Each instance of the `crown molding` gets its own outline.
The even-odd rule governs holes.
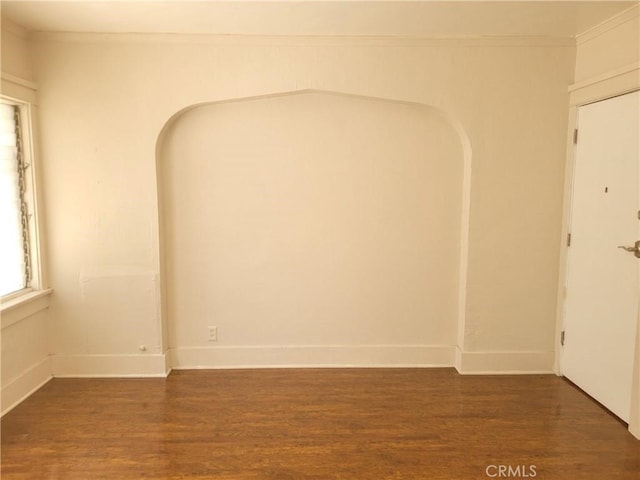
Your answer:
[[[31,34],[30,39],[37,42],[90,43],[128,43],[161,44],[254,45],[339,46],[345,45],[364,46],[479,46],[498,47],[531,46],[554,47],[560,46],[575,47],[575,39],[571,37],[535,36],[431,36],[427,37],[415,36],[326,36],[246,35],[188,34],[144,33],[96,33],[74,32],[35,32]]]
[[[24,87],[25,87],[31,90],[37,90],[37,86],[35,83],[17,76],[4,72],[0,72],[0,80]]]
[[[576,43],[579,45],[594,39],[619,26],[631,21],[635,21],[640,23],[640,3],[639,3],[619,13],[597,25],[577,35],[576,36]]]

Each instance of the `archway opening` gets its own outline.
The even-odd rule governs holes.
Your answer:
[[[438,110],[421,105],[317,92],[301,93],[203,105],[185,111],[166,127],[158,149],[163,254],[164,312],[173,363],[177,369],[197,366],[413,364],[436,363],[416,351],[423,347],[454,348],[458,323],[463,202],[464,153],[459,134]],[[217,339],[212,341],[210,327],[216,327]]]

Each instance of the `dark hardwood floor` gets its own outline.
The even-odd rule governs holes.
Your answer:
[[[311,479],[377,480],[523,478],[577,480],[582,479],[640,479],[640,442],[632,437],[623,425],[572,385],[553,375],[515,376],[459,376],[454,369],[272,369],[252,370],[175,371],[166,379],[55,379],[2,418],[1,480],[22,479],[256,479],[260,480]]]

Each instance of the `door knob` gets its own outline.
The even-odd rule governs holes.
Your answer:
[[[635,246],[618,246],[618,248],[622,249],[628,252],[633,252],[635,256],[635,257],[640,258],[640,241],[636,241],[634,245]]]

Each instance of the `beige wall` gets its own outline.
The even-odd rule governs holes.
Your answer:
[[[2,315],[2,328],[0,339],[2,352],[1,357],[1,403],[2,415],[8,411],[51,378],[52,374],[48,341],[49,317],[47,309],[43,308],[35,312],[31,311],[26,312],[15,310]]]
[[[154,37],[97,35],[39,35],[32,43],[40,92],[44,152],[51,259],[51,284],[55,285],[53,349],[61,365],[96,362],[96,369],[117,354],[134,362],[155,355],[159,366],[165,349],[161,332],[159,286],[160,265],[156,176],[156,142],[165,123],[181,109],[195,104],[310,89],[421,103],[441,110],[469,138],[471,163],[468,274],[464,287],[464,320],[458,344],[466,370],[552,370],[555,313],[567,108],[567,86],[573,80],[574,46],[535,39],[422,41],[367,39]],[[240,363],[264,363],[258,351],[240,354]],[[395,353],[372,360],[390,364],[403,362]],[[210,355],[232,355],[233,349],[218,349]],[[451,351],[450,341],[438,337],[439,346]],[[236,347],[249,343],[239,331]],[[355,337],[350,345],[356,347],[361,343]],[[421,358],[423,364],[435,359]]]
[[[33,80],[33,72],[30,59],[30,52],[27,40],[27,33],[23,28],[2,17],[1,30],[1,36],[0,57],[2,60],[2,72],[8,74],[27,80]]]
[[[423,107],[348,96],[306,93],[199,107],[180,116],[163,141],[159,167],[163,181],[167,263],[167,289],[170,342],[182,366],[201,365],[208,354],[207,325],[216,325],[219,331],[217,346],[236,347],[286,348],[312,345],[327,352],[322,364],[336,363],[336,346],[356,364],[359,356],[348,348],[388,351],[404,345],[428,351],[432,346],[453,346],[456,340],[462,187],[464,158],[460,136],[439,112]],[[297,364],[311,361],[300,357]],[[454,358],[450,348],[448,363]]]

